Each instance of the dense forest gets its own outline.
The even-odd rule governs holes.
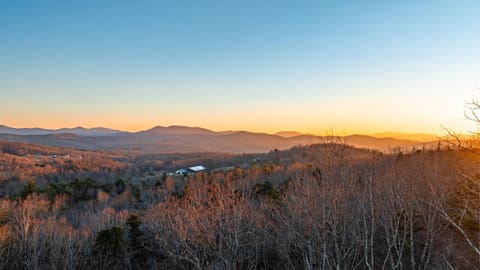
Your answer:
[[[150,154],[101,152],[39,147],[34,145],[2,143],[0,164],[3,174],[0,204],[0,269],[478,269],[480,264],[480,156],[471,149],[453,148],[440,145],[435,149],[394,150],[383,152],[354,148],[340,142],[331,141],[326,143],[261,154],[237,155],[208,153],[186,154]],[[182,176],[169,173],[177,168],[202,164],[209,169],[204,172]]]

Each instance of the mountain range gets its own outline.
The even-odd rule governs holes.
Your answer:
[[[304,134],[294,131],[279,132],[275,134],[257,133],[245,131],[222,131],[218,132],[198,127],[176,126],[157,126],[147,130],[136,132],[128,132],[100,127],[91,129],[80,127],[56,129],[28,128],[16,128],[0,125],[0,140],[29,143],[52,146],[70,147],[74,148],[96,150],[94,149],[152,152],[223,152],[241,153],[262,152],[270,151],[274,149],[286,149],[298,145],[305,145],[324,142],[329,140],[345,142],[356,147],[384,150],[396,147],[409,148],[436,144],[435,136],[426,134],[419,140],[413,140],[415,134],[383,133],[378,135],[352,135],[340,137],[326,137]],[[393,138],[397,134],[400,138]]]
[[[105,128],[101,127],[93,128],[85,128],[81,127],[69,128],[54,129],[32,128],[14,128],[3,125],[0,125],[0,134],[4,134],[27,135],[42,135],[57,134],[70,133],[75,134],[81,136],[100,136],[113,135],[118,133],[122,133],[122,131]]]

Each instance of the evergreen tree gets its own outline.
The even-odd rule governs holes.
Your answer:
[[[21,193],[21,198],[26,199],[27,196],[31,194],[35,191],[36,186],[34,181],[28,181],[28,182],[24,187]]]

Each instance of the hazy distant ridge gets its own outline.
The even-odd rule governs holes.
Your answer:
[[[0,134],[4,134],[27,135],[42,135],[57,134],[68,133],[75,134],[81,136],[100,136],[111,135],[116,134],[124,132],[123,131],[100,127],[92,128],[85,128],[81,127],[69,128],[54,129],[32,128],[14,128],[3,125],[0,125]]]
[[[305,145],[324,142],[325,137],[306,135],[294,131],[280,132],[275,134],[257,133],[241,131],[217,132],[198,127],[174,126],[165,127],[159,126],[146,130],[132,133],[104,128],[96,128],[88,129],[80,127],[76,128],[65,128],[53,130],[37,128],[27,128],[17,129],[4,126],[0,126],[0,140],[30,143],[53,146],[70,147],[84,149],[98,149],[129,150],[149,152],[232,152],[236,153],[263,152],[275,149],[285,149],[297,145]],[[424,142],[413,140],[390,138],[379,138],[363,135],[351,135],[340,138],[345,142],[357,147],[378,149],[383,150],[395,147],[408,147],[421,146]]]

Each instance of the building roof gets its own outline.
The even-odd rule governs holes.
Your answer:
[[[189,171],[186,169],[183,168],[179,169],[175,172],[178,174],[188,173],[187,172]]]
[[[198,166],[189,167],[190,170],[194,172],[196,172],[206,170],[206,168],[205,167],[201,165],[196,165]]]

